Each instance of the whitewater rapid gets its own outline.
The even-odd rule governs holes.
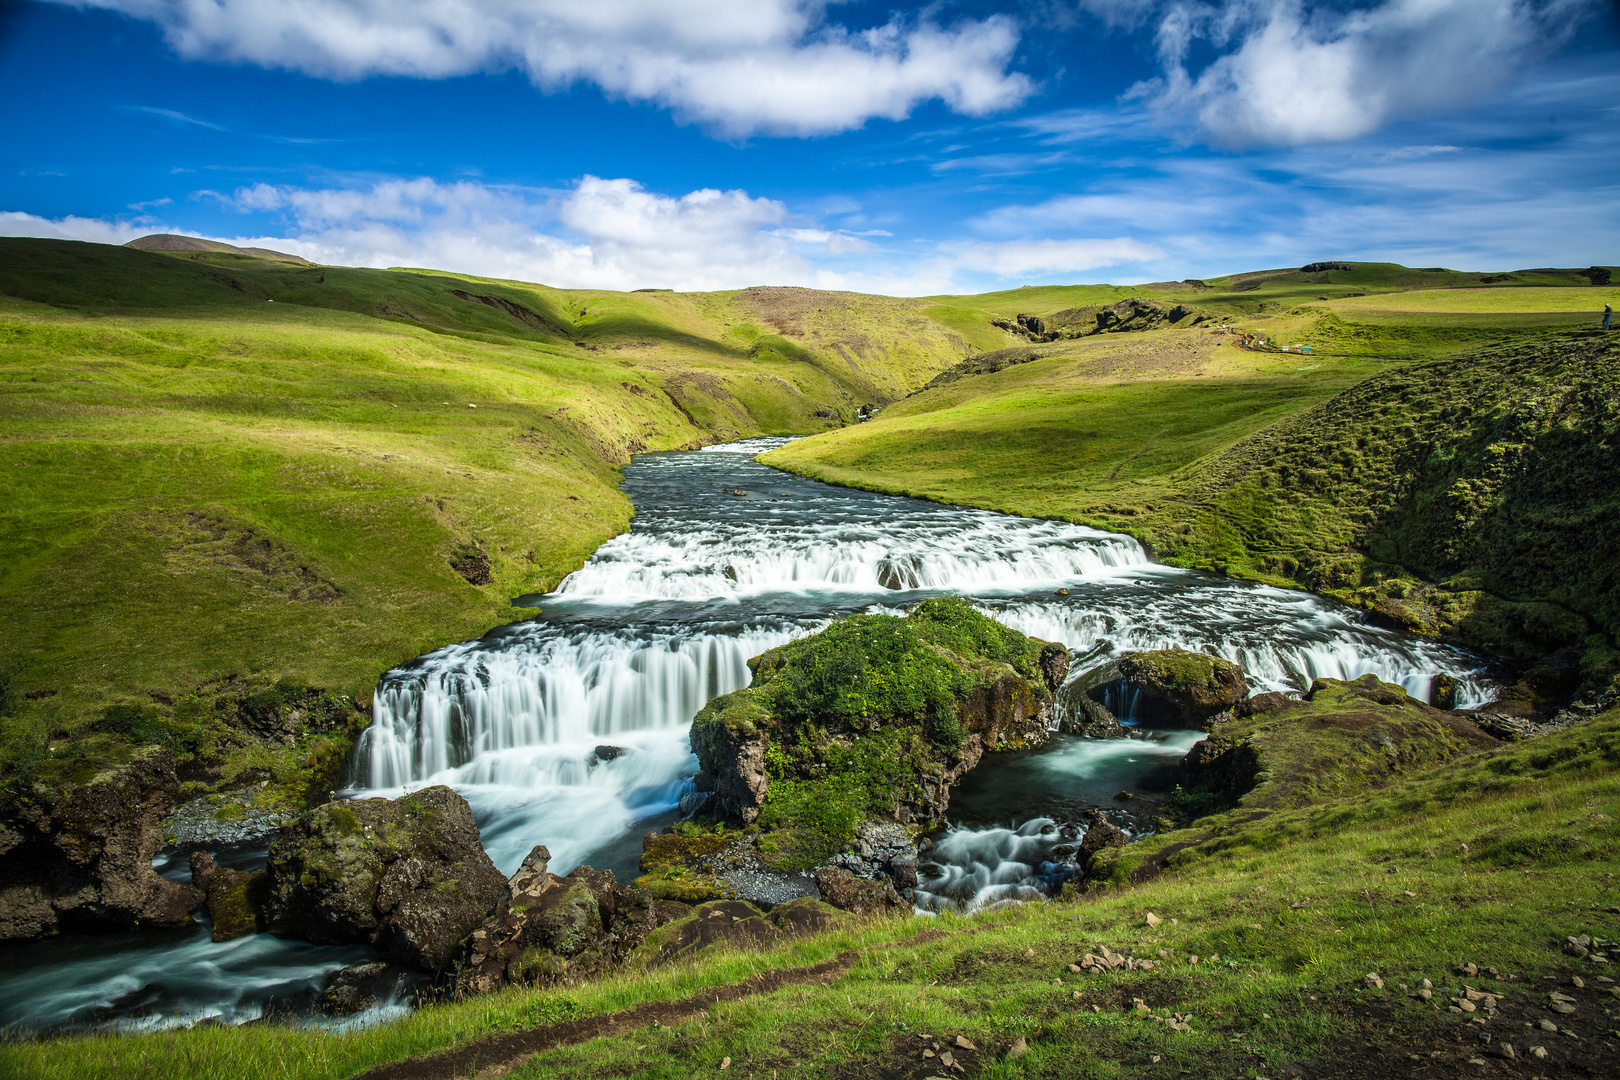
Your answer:
[[[428,654],[384,674],[375,690],[373,723],[358,741],[345,796],[389,796],[446,783],[468,798],[496,866],[511,874],[534,844],[547,844],[558,873],[586,863],[634,878],[642,833],[674,820],[698,766],[686,738],[691,719],[710,698],[748,685],[747,659],[858,611],[900,614],[927,595],[960,594],[1019,631],[1070,647],[1073,679],[1124,651],[1176,646],[1216,653],[1243,666],[1258,689],[1303,690],[1316,675],[1350,679],[1370,672],[1424,697],[1436,673],[1456,678],[1460,706],[1486,701],[1492,688],[1479,658],[1369,625],[1350,609],[1304,594],[1158,566],[1128,537],[1059,522],[1020,518],[822,485],[763,466],[753,456],[786,440],[760,439],[690,452],[639,455],[625,468],[623,487],[637,509],[631,530],[609,541],[550,595],[520,599],[540,616]],[[47,978],[25,957],[0,970],[0,1029],[29,1030],[76,1024],[155,1028],[214,1018],[233,1023],[304,1007],[332,971],[376,954],[364,949],[325,949],[259,936],[216,945],[202,927],[162,940],[60,949]],[[987,763],[968,778],[960,804],[982,817],[943,836],[917,893],[919,909],[969,909],[1044,895],[1064,873],[1051,852],[1080,835],[1077,827],[1036,811],[1090,805],[1185,754],[1198,732],[1140,732],[1141,737],[1100,743],[1057,735],[1047,752]],[[373,1019],[400,1007],[384,1001]]]

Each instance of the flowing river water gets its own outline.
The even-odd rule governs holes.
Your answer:
[[[1066,644],[1074,660],[1071,679],[1123,652],[1175,646],[1219,654],[1243,666],[1256,690],[1303,690],[1313,677],[1353,678],[1370,672],[1426,700],[1433,675],[1453,675],[1460,707],[1488,701],[1492,685],[1478,656],[1370,626],[1354,611],[1315,596],[1155,565],[1134,539],[1064,523],[1014,517],[823,485],[757,464],[753,455],[787,440],[757,439],[694,451],[640,455],[625,469],[623,486],[638,514],[630,531],[607,542],[551,595],[531,598],[541,616],[426,655],[383,675],[375,695],[373,723],[357,745],[347,796],[395,796],[433,784],[450,784],[470,801],[492,860],[508,875],[535,844],[548,844],[557,873],[585,863],[633,878],[643,832],[673,821],[698,765],[686,738],[691,719],[709,698],[748,685],[747,659],[855,611],[898,613],[927,595],[961,594],[1017,631]],[[216,945],[201,922],[194,929],[166,934],[66,937],[19,949],[0,962],[0,1030],[23,1031],[79,1026],[152,1030],[212,1019],[238,1023],[270,1014],[301,1016],[332,971],[376,956],[367,947],[316,947],[260,935]],[[1093,740],[1058,735],[1041,751],[990,756],[952,798],[953,827],[928,856],[937,866],[917,889],[921,910],[1042,896],[1053,848],[1078,836],[1072,816],[1128,787],[1160,784],[1201,733],[1142,730],[1129,739]],[[372,1022],[405,1009],[387,1000],[352,1023]],[[184,854],[160,857],[159,870],[183,877]],[[234,852],[235,865],[262,863],[263,851]]]

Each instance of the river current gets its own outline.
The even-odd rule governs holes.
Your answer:
[[[1018,631],[1069,646],[1074,678],[1120,652],[1176,646],[1219,654],[1243,666],[1256,690],[1303,690],[1313,677],[1353,678],[1370,672],[1425,699],[1435,674],[1455,677],[1459,707],[1488,701],[1492,685],[1478,656],[1369,625],[1352,609],[1306,594],[1160,566],[1131,538],[1059,522],[1026,519],[823,485],[768,468],[752,458],[787,440],[757,439],[692,451],[638,456],[625,468],[623,486],[637,509],[632,529],[606,543],[552,594],[523,599],[539,616],[421,657],[383,675],[351,767],[349,797],[395,796],[433,784],[450,784],[470,801],[495,865],[510,875],[535,843],[549,845],[557,873],[585,863],[633,878],[643,832],[671,822],[698,766],[686,739],[690,720],[709,698],[748,685],[747,659],[856,611],[900,613],[927,595],[961,594]],[[309,1003],[331,971],[375,956],[364,947],[321,948],[261,935],[215,945],[202,922],[193,930],[158,936],[70,937],[31,946],[0,962],[0,1031],[81,1026],[151,1030],[215,1019],[234,1024],[270,1014],[309,1017]],[[1052,848],[1074,840],[1073,814],[1167,773],[1200,733],[1142,730],[1127,739],[1091,740],[1059,735],[1043,751],[990,757],[951,802],[955,824],[929,856],[939,869],[918,890],[919,909],[975,909],[991,902],[1040,897]],[[360,1023],[399,1013],[404,1006],[386,1001]],[[159,868],[179,876],[185,860],[170,853]],[[248,866],[263,853],[237,854]]]

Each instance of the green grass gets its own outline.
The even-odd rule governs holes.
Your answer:
[[[71,242],[0,239],[0,537],[0,775],[35,766],[49,777],[54,754],[66,754],[76,774],[102,752],[81,739],[109,706],[138,705],[169,713],[180,699],[262,688],[288,677],[365,701],[379,673],[396,663],[518,617],[510,598],[549,589],[630,521],[632,509],[616,486],[631,452],[681,448],[745,435],[817,431],[853,418],[855,405],[902,395],[960,356],[960,344],[916,311],[921,303],[843,296],[851,325],[877,324],[903,306],[912,322],[872,330],[865,360],[775,336],[742,342],[724,324],[742,318],[735,295],[565,293],[539,286],[426,272],[310,267],[226,254],[169,255]],[[487,561],[489,575],[472,584],[457,571]]]
[[[965,377],[898,402],[868,424],[796,442],[765,457],[770,464],[830,482],[1027,515],[1054,517],[1132,533],[1167,562],[1320,591],[1348,600],[1407,630],[1444,636],[1527,662],[1561,647],[1576,650],[1591,685],[1605,685],[1616,672],[1616,554],[1611,541],[1614,420],[1616,339],[1558,324],[1569,317],[1505,309],[1547,307],[1547,289],[1458,291],[1460,312],[1435,312],[1449,294],[1417,293],[1413,312],[1378,309],[1370,322],[1348,304],[1302,307],[1237,323],[1281,345],[1313,344],[1315,354],[1241,350],[1230,335],[1190,329],[1107,335],[1041,346],[1042,358],[991,374]]]
[[[1100,517],[1129,519],[1181,494],[1174,475],[1200,457],[1223,449],[1265,426],[1324,400],[1384,368],[1378,360],[1245,353],[1197,331],[1165,331],[1142,335],[1119,335],[1044,347],[1047,357],[992,374],[959,380],[892,405],[870,423],[791,444],[766,457],[769,463],[822,480],[1017,513],[1079,520]]]
[[[1577,1016],[1585,1046],[1526,1029],[1547,989],[1608,970],[1564,956],[1557,947],[1565,934],[1620,936],[1620,919],[1610,913],[1620,855],[1620,711],[1579,728],[1466,758],[1346,799],[1268,813],[1241,809],[1121,850],[1113,868],[1123,880],[1155,853],[1185,843],[1163,873],[1133,887],[1112,886],[1082,898],[957,919],[880,918],[766,953],[707,953],[684,967],[628,974],[569,988],[512,990],[462,1003],[429,1007],[398,1023],[351,1034],[320,1034],[274,1024],[147,1035],[70,1037],[0,1046],[0,1067],[22,1080],[108,1075],[135,1078],[333,1078],[491,1033],[673,998],[775,967],[815,963],[852,948],[861,954],[854,969],[828,986],[802,985],[712,1008],[700,1020],[543,1052],[511,1076],[712,1076],[726,1056],[736,1076],[846,1076],[920,1064],[918,1033],[970,1039],[987,1053],[966,1055],[975,1076],[1012,1077],[1262,1076],[1301,1061],[1325,1070],[1342,1056],[1400,1074],[1412,1052],[1449,1074],[1480,1053],[1482,1033],[1526,1048],[1544,1042],[1562,1059],[1578,1051],[1616,1059],[1596,994],[1585,994]],[[1483,1025],[1415,1000],[1408,992],[1430,978],[1441,1003],[1465,982],[1504,994],[1502,1016]],[[1066,966],[1101,944],[1164,962],[1153,970],[1076,976]],[[1156,1015],[1190,1014],[1191,1032],[1177,1033],[1134,1010],[1137,997]],[[1453,970],[1465,961],[1501,969],[1501,980],[1460,978]],[[1022,1036],[1031,1052],[1015,1059],[1004,1054]],[[1365,984],[1369,971],[1385,980],[1381,991]],[[1143,924],[1148,911],[1167,921],[1153,929]],[[925,929],[948,935],[918,941]]]

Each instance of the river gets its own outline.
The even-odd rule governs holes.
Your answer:
[[[671,822],[697,768],[686,737],[690,720],[709,698],[747,685],[747,659],[855,611],[899,613],[927,595],[962,594],[1014,629],[1070,647],[1075,677],[1120,652],[1176,646],[1219,654],[1243,666],[1256,690],[1303,690],[1313,677],[1353,678],[1370,672],[1426,700],[1434,674],[1455,677],[1459,707],[1488,701],[1492,685],[1478,656],[1369,625],[1355,611],[1311,595],[1160,566],[1131,538],[1064,523],[1020,518],[829,486],[761,466],[753,456],[787,440],[757,439],[694,451],[639,455],[624,470],[623,488],[637,509],[631,530],[608,541],[551,595],[522,598],[539,616],[425,655],[382,676],[374,698],[374,721],[356,746],[347,797],[393,796],[434,784],[449,784],[468,798],[494,863],[508,875],[535,844],[548,844],[557,873],[585,863],[633,878],[643,832]],[[154,1030],[214,1019],[232,1024],[276,1014],[320,1024],[309,1005],[331,971],[376,955],[363,947],[322,948],[261,935],[215,945],[201,922],[192,930],[153,935],[67,936],[20,949],[0,962],[0,1030],[19,1032],[79,1027]],[[1097,741],[1058,735],[1044,751],[987,758],[952,801],[953,828],[929,855],[941,869],[918,890],[921,908],[1040,896],[1041,868],[1051,848],[1074,838],[1066,819],[1125,787],[1154,785],[1197,738],[1197,732],[1143,731],[1128,739]],[[355,1024],[396,1016],[405,1006],[386,1000]],[[165,853],[159,870],[182,876],[184,853]],[[263,851],[234,852],[235,865],[262,863]]]

